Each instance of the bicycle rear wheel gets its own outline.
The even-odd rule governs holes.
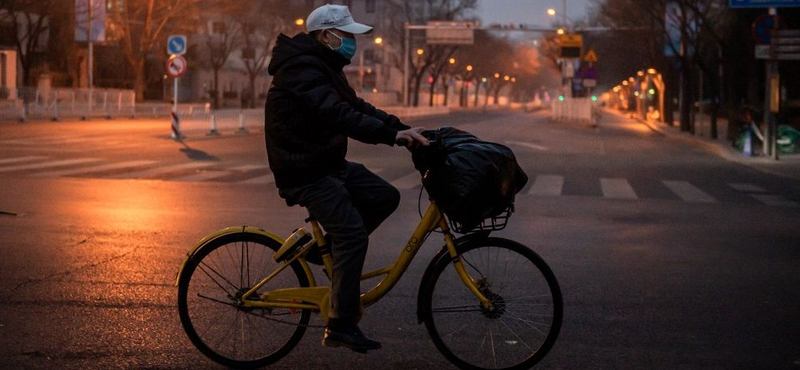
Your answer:
[[[273,253],[281,245],[276,241],[258,234],[238,233],[224,236],[211,241],[200,249],[189,259],[179,279],[178,303],[181,322],[191,342],[205,355],[216,362],[229,367],[242,368],[261,367],[276,361],[290,352],[302,338],[310,317],[310,311],[279,308],[244,308],[239,305],[241,295],[279,265],[272,258]],[[295,263],[266,284],[261,290],[309,286],[309,280],[301,266]]]
[[[462,369],[528,369],[542,359],[554,344],[560,330],[563,312],[563,304],[559,286],[553,273],[547,265],[536,253],[519,243],[504,238],[483,238],[466,242],[458,246],[459,257],[472,278],[476,280],[479,290],[492,302],[493,310],[484,309],[478,299],[466,287],[453,266],[453,258],[446,254],[430,266],[420,290],[420,313],[433,342],[439,351],[450,361]]]

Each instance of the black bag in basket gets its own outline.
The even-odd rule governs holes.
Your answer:
[[[464,230],[474,229],[483,220],[500,214],[513,204],[516,193],[520,191],[528,181],[527,176],[519,166],[513,153],[508,147],[495,143],[482,141],[470,133],[449,127],[443,127],[437,130],[426,131],[421,133],[433,143],[428,147],[422,147],[414,151],[412,157],[416,169],[425,176],[423,183],[429,194],[450,219],[461,224]]]

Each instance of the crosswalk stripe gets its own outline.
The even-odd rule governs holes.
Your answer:
[[[0,167],[0,172],[6,172],[24,170],[39,169],[78,164],[100,161],[100,159],[92,158],[80,158],[78,159],[74,159],[44,162],[34,164],[16,165],[17,166]]]
[[[41,159],[48,158],[44,156],[28,156],[24,157],[18,157],[14,158],[0,159],[0,164],[10,164],[12,163],[27,162]]]
[[[661,182],[681,199],[687,202],[698,203],[715,203],[718,201],[708,194],[686,181],[671,181],[665,180]]]
[[[601,178],[600,183],[604,197],[614,199],[629,199],[634,200],[639,198],[626,179],[610,178]]]
[[[417,171],[408,174],[391,182],[393,186],[400,190],[406,190],[413,189],[421,185],[421,174]]]
[[[564,176],[552,175],[538,175],[528,192],[529,195],[552,196],[558,196],[562,194],[564,180]]]
[[[759,186],[753,184],[743,183],[730,183],[729,186],[734,189],[741,192],[754,193],[766,193],[765,189]]]
[[[129,168],[133,168],[152,164],[157,162],[149,160],[138,160],[134,161],[128,161],[95,166],[91,167],[86,167],[77,169],[59,170],[38,173],[32,176],[39,177],[50,177],[67,176],[97,172]]]
[[[752,197],[756,199],[769,206],[782,207],[796,207],[800,206],[800,203],[785,198],[781,196],[776,195],[758,194],[751,194],[751,198]]]
[[[274,182],[274,178],[273,174],[269,174],[260,176],[246,180],[238,182],[240,184],[269,184]]]
[[[223,177],[227,176],[232,173],[228,171],[205,171],[177,178],[171,179],[171,181],[184,181],[188,182],[197,181],[202,181],[214,179]]]
[[[212,166],[215,163],[203,162],[191,162],[180,164],[161,167],[140,171],[127,173],[114,176],[110,176],[110,178],[143,178],[152,177],[183,170],[195,169]]]

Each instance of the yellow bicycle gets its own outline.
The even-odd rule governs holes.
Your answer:
[[[563,311],[561,292],[554,274],[541,257],[524,245],[508,239],[490,236],[491,232],[504,228],[513,210],[512,206],[502,215],[486,220],[475,230],[461,230],[461,225],[448,220],[433,200],[394,264],[363,275],[362,280],[383,276],[380,282],[361,296],[362,307],[368,307],[382,298],[395,286],[426,239],[436,230],[444,236],[444,246],[431,261],[422,277],[418,297],[417,319],[425,325],[436,348],[451,362],[462,369],[528,369],[542,359],[554,344],[561,326]],[[271,232],[248,226],[230,227],[207,236],[189,251],[178,273],[178,304],[181,323],[192,343],[204,354],[214,361],[229,367],[250,368],[265,366],[282,358],[296,346],[308,327],[311,313],[319,313],[327,323],[329,304],[329,285],[319,285],[305,258],[312,248],[319,248],[327,275],[331,268],[330,250],[318,222],[309,217],[310,233],[300,228],[286,240]],[[466,233],[457,239],[452,232]]]

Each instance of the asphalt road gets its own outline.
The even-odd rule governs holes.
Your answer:
[[[721,159],[699,147],[652,132],[646,126],[607,114],[596,128],[578,122],[552,122],[545,112],[476,111],[412,122],[427,127],[453,125],[513,148],[531,181],[517,197],[516,212],[502,236],[520,241],[537,251],[552,267],[560,282],[565,302],[564,326],[556,345],[537,369],[800,369],[800,183]],[[256,225],[286,236],[303,221],[304,209],[287,207],[277,195],[266,164],[262,132],[206,138],[203,132],[189,132],[184,145],[167,139],[168,122],[123,121],[0,123],[0,368],[53,369],[95,369],[118,368],[175,369],[220,368],[193,348],[179,324],[176,305],[175,275],[186,251],[205,234],[231,225]],[[310,329],[295,350],[271,369],[413,369],[454,368],[436,350],[414,315],[420,275],[442,243],[431,237],[397,287],[367,312],[361,327],[385,346],[367,355],[320,347],[321,329]],[[405,149],[352,143],[349,159],[363,163],[400,188],[403,200],[399,209],[373,236],[366,268],[390,264],[418,221],[418,180]]]

